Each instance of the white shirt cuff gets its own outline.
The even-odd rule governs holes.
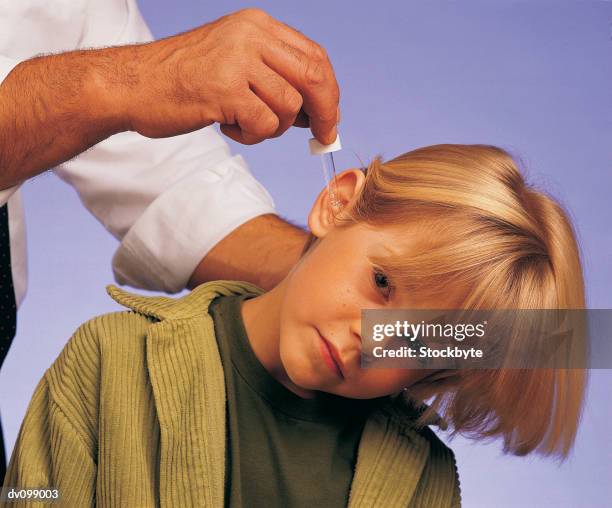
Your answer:
[[[20,61],[13,59],[0,55],[0,85],[12,70]]]
[[[8,202],[11,197],[18,189],[20,185],[15,185],[17,186],[10,187],[6,189],[0,190],[0,206],[2,206]]]
[[[178,181],[151,204],[126,234],[113,259],[113,269],[116,280],[121,284],[126,284],[136,287],[173,293],[183,290],[195,268],[214,245],[243,223],[261,214],[276,213],[273,200],[265,188],[253,177],[241,156],[236,155],[217,165],[209,171],[190,175]]]

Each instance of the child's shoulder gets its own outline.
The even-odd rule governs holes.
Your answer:
[[[119,341],[124,343],[137,338],[144,338],[149,327],[157,321],[155,318],[136,312],[129,310],[124,310],[102,314],[88,320],[79,326],[72,336],[67,346],[71,345],[86,350],[100,350],[110,346]]]
[[[103,364],[111,366],[115,358],[123,357],[129,361],[135,357],[144,355],[147,328],[153,324],[154,320],[144,315],[127,310],[102,314],[86,321],[77,328],[45,375],[48,383],[59,386],[69,383],[71,378],[81,384],[84,376],[93,376],[92,380],[98,378]]]

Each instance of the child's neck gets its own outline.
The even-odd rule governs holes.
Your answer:
[[[306,390],[294,384],[287,375],[280,357],[280,309],[284,297],[285,287],[284,280],[271,290],[257,297],[243,301],[241,309],[241,314],[250,345],[257,358],[269,374],[291,391],[304,398],[313,398],[314,392],[310,390]]]

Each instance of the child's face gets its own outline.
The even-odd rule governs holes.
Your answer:
[[[280,333],[279,344],[280,362],[291,382],[304,391],[317,390],[352,398],[373,398],[397,393],[419,381],[435,371],[416,369],[378,368],[366,369],[360,368],[361,328],[361,309],[394,308],[441,308],[450,302],[430,302],[421,300],[415,295],[402,294],[399,289],[389,297],[388,283],[371,261],[371,256],[386,256],[391,251],[405,252],[418,243],[419,230],[414,227],[374,227],[360,224],[343,228],[332,227],[324,198],[319,197],[309,217],[310,230],[321,239],[300,261],[282,283],[279,314]],[[337,361],[330,361],[330,348]],[[355,175],[357,185],[361,179]]]
[[[420,380],[433,371],[400,369],[364,369],[360,367],[361,338],[361,309],[421,307],[417,302],[397,293],[387,300],[388,291],[384,279],[376,270],[368,256],[386,254],[384,245],[394,249],[400,239],[395,233],[357,225],[335,231],[324,238],[308,253],[287,278],[284,295],[280,309],[280,358],[287,375],[295,385],[306,390],[318,390],[353,398],[372,398],[396,393]],[[341,371],[330,361],[329,348],[334,352]]]

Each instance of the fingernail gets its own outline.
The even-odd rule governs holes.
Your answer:
[[[326,138],[326,144],[328,145],[334,143],[337,137],[337,131],[335,127],[334,127],[330,133],[328,138]]]

